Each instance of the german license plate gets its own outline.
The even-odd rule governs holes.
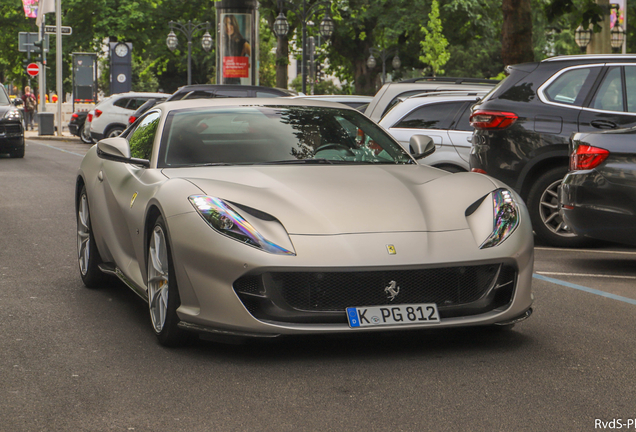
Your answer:
[[[412,304],[388,306],[354,307],[350,307],[346,309],[349,324],[351,328],[388,325],[403,325],[416,324],[439,323],[440,320],[436,304],[432,303],[426,303],[422,304]]]

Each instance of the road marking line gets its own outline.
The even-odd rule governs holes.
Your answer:
[[[545,272],[537,271],[536,273],[541,275],[562,276],[588,277],[597,278],[607,278],[630,279],[636,279],[636,276],[632,276],[610,275],[594,274],[574,273],[552,272]]]
[[[535,247],[535,250],[556,251],[564,251],[571,252],[588,253],[611,254],[617,254],[636,255],[636,251],[607,251],[603,250],[585,249],[571,249],[559,248],[539,247]]]
[[[574,284],[544,276],[534,273],[533,278],[575,289],[579,290],[604,297],[609,298],[631,304],[636,305],[636,300],[629,298],[621,296],[586,287],[580,285]]]
[[[51,148],[67,153],[82,157],[85,155],[81,154],[80,154],[63,149],[47,144],[39,143],[35,142],[31,142],[28,144],[32,144],[44,146]]]

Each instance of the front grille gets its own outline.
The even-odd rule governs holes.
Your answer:
[[[355,272],[276,272],[245,276],[234,282],[234,289],[249,312],[257,318],[275,321],[306,323],[346,322],[345,308],[357,306],[376,306],[402,304],[436,303],[442,318],[479,314],[509,304],[513,297],[517,272],[513,266],[497,264],[426,269]],[[391,301],[387,287],[391,287],[399,293]]]
[[[441,306],[451,306],[474,302],[486,293],[499,269],[499,265],[486,265],[482,266],[472,266],[415,270],[365,272],[329,273],[273,273],[272,278],[286,302],[295,309],[310,311],[342,311],[345,307],[419,303],[435,303]],[[395,281],[395,291],[399,287],[399,294],[391,301],[385,288],[390,286]]]
[[[20,125],[18,124],[10,124],[6,125],[1,125],[0,128],[0,135],[11,136],[19,136],[22,134],[22,130]]]

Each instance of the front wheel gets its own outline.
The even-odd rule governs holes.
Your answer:
[[[178,327],[179,319],[176,311],[180,304],[180,300],[170,246],[168,242],[166,226],[163,219],[160,215],[155,222],[151,233],[148,248],[148,302],[152,326],[160,344],[166,346],[180,346],[189,340],[189,334]]]
[[[85,185],[82,189],[77,207],[77,245],[78,261],[81,279],[86,287],[91,288],[95,288],[100,286],[109,278],[98,268],[102,261],[96,246],[93,233],[86,189]]]
[[[588,241],[584,237],[578,236],[564,221],[559,212],[559,207],[558,188],[568,171],[566,167],[557,167],[545,172],[533,180],[533,185],[528,195],[527,204],[532,224],[533,229],[537,237],[549,245],[559,247],[578,247],[583,245]]]

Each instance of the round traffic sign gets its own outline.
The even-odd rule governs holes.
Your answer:
[[[34,76],[38,75],[39,71],[39,67],[38,64],[34,63],[30,63],[27,67],[27,72],[30,76]]]

